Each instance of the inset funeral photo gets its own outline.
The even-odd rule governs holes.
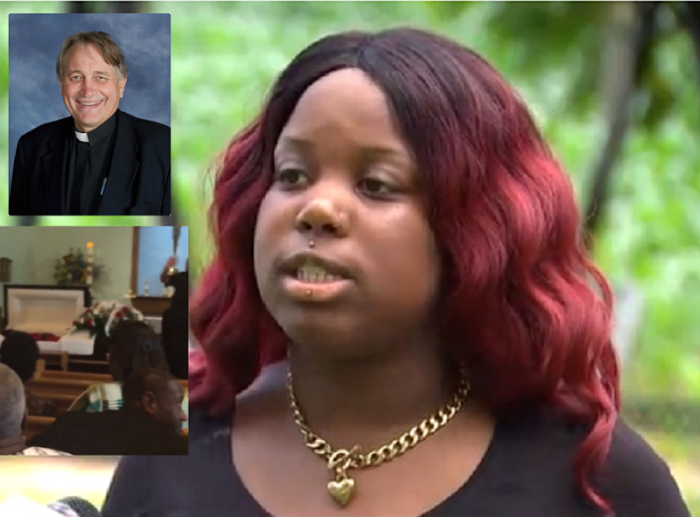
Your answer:
[[[68,456],[187,455],[189,442],[188,421],[188,227],[39,227],[0,227],[0,440],[0,455]]]
[[[171,216],[171,107],[170,14],[10,14],[9,19],[9,216],[85,215]]]

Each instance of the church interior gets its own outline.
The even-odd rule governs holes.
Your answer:
[[[1,317],[0,362],[13,368],[13,361],[21,365],[16,369],[24,385],[26,400],[26,413],[22,429],[24,442],[30,446],[35,441],[40,451],[41,436],[59,435],[53,443],[66,443],[63,453],[71,455],[113,455],[123,453],[139,454],[138,449],[100,449],[99,444],[85,448],[62,441],[59,421],[70,412],[111,412],[133,405],[156,416],[163,416],[166,403],[157,398],[148,398],[147,388],[154,378],[134,380],[138,363],[146,368],[163,369],[178,388],[180,408],[175,424],[180,435],[187,438],[187,363],[188,227],[5,227],[0,230],[0,311]],[[138,396],[127,396],[127,380],[133,372],[129,392]],[[28,349],[38,347],[38,355],[32,359]],[[0,439],[0,454],[14,454],[3,450]],[[33,362],[33,368],[23,363]]]

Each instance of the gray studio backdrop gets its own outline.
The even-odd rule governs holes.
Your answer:
[[[62,100],[59,82],[54,69],[58,53],[65,38],[76,32],[100,30],[108,33],[121,48],[129,74],[123,97],[120,101],[119,109],[137,117],[170,125],[171,119],[171,27],[169,14],[10,14],[9,19],[9,168],[10,183],[17,144],[22,135],[42,124],[70,116]]]

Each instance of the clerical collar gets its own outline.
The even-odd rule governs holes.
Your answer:
[[[116,125],[117,111],[113,115],[102,124],[93,130],[87,133],[79,132],[75,127],[74,122],[71,118],[71,124],[77,140],[87,143],[92,147],[101,140],[108,135],[115,129]]]
[[[0,455],[12,455],[22,451],[26,448],[24,436],[21,432],[20,434],[9,438],[0,439]]]

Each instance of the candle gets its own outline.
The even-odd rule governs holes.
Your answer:
[[[87,242],[87,269],[86,273],[87,273],[86,283],[89,287],[92,283],[93,277],[93,256],[94,246],[92,242]]]

